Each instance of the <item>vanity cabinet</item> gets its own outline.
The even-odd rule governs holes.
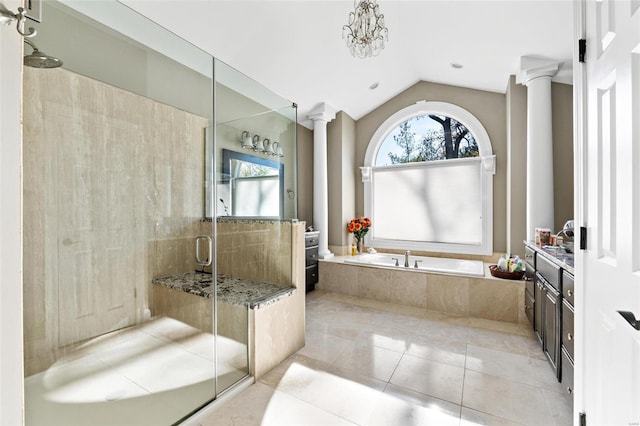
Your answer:
[[[544,352],[552,367],[557,377],[559,377],[559,359],[560,343],[561,299],[560,293],[549,281],[545,280],[542,275],[538,274],[538,278],[544,286],[543,313],[543,348]]]
[[[318,273],[318,259],[319,237],[319,231],[311,231],[305,233],[305,261],[306,277],[305,284],[307,293],[315,289],[315,285],[318,281],[319,274]]]
[[[563,300],[561,351],[561,369],[560,380],[566,392],[566,397],[568,398],[573,405],[574,351],[575,336],[574,331],[574,315],[575,311],[574,306],[574,276],[567,271],[563,271],[562,279],[563,285]]]
[[[532,284],[527,283],[527,290],[525,294],[525,311],[530,304],[529,293],[533,295],[533,318],[532,325],[544,352],[557,378],[563,385],[572,400],[573,389],[574,335],[574,278],[572,274],[572,257],[567,264],[567,257],[555,256],[542,248],[525,245],[525,259],[527,263],[526,277],[534,276]],[[532,286],[532,292],[528,289]]]
[[[530,249],[529,247],[525,247],[525,314],[527,318],[532,325],[535,324],[535,258],[536,254],[534,250]]]

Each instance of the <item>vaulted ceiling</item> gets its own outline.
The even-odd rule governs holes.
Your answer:
[[[417,82],[421,80],[504,93],[509,75],[517,73],[520,56],[530,55],[550,58],[564,63],[554,81],[571,84],[573,47],[573,2],[569,0],[536,1],[516,0],[487,1],[483,0],[408,1],[378,0],[389,31],[389,42],[378,57],[361,59],[351,57],[342,37],[342,28],[354,6],[352,1],[293,1],[141,0],[120,0],[126,4],[282,96],[298,104],[298,122],[309,127],[308,113],[319,103],[325,102],[357,119]],[[463,65],[460,69],[453,68],[451,64]]]

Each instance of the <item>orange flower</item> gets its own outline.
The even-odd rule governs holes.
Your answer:
[[[347,225],[347,231],[354,234],[354,235],[357,240],[361,240],[368,232],[371,225],[371,219],[364,217],[358,217],[349,221]]]

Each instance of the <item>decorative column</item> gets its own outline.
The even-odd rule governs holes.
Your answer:
[[[547,59],[527,57],[521,57],[519,73],[517,77],[518,83],[524,84],[527,88],[527,132],[526,211],[526,238],[530,241],[534,241],[535,227],[543,227],[551,229],[554,233],[554,197],[553,162],[552,117],[551,80],[558,70],[560,63]]]
[[[313,121],[314,127],[314,151],[313,194],[313,209],[314,227],[319,233],[319,258],[324,259],[334,256],[328,249],[328,188],[327,165],[327,123],[334,119],[336,115],[336,110],[325,103],[323,103],[316,107],[308,117]]]

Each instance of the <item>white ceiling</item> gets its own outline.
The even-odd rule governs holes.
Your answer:
[[[143,0],[120,0],[126,4],[284,97],[298,104],[298,121],[308,127],[312,126],[306,115],[322,101],[345,112],[357,120],[402,91],[421,80],[504,93],[509,75],[518,73],[519,57],[526,55],[540,56],[557,60],[563,63],[555,81],[571,83],[571,69],[573,37],[573,3],[569,0],[536,1],[514,0],[490,1],[482,0],[412,1],[378,0],[389,31],[389,43],[377,58],[360,59],[351,57],[340,34],[354,5],[352,1],[293,1]],[[451,62],[463,65],[462,69],[451,68]],[[374,82],[379,84],[375,91],[369,88]]]

